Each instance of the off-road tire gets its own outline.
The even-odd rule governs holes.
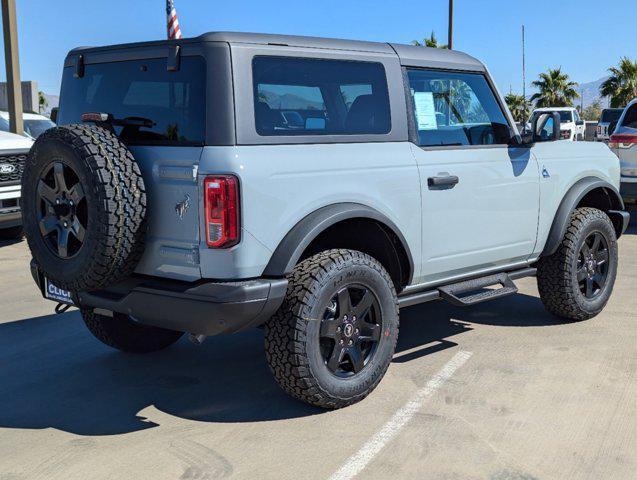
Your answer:
[[[573,321],[579,321],[592,318],[601,312],[610,298],[617,273],[618,251],[616,233],[610,218],[602,211],[594,208],[586,207],[576,209],[571,215],[570,222],[563,239],[556,252],[549,256],[541,258],[538,262],[537,282],[541,300],[548,311],[556,316]],[[589,234],[595,231],[599,232],[607,239],[609,254],[609,267],[607,280],[603,289],[597,297],[589,300],[581,292],[578,285],[576,274],[578,257],[581,246]]]
[[[285,300],[275,315],[265,325],[265,348],[267,361],[276,380],[286,393],[311,405],[329,409],[341,408],[360,401],[373,391],[383,377],[392,359],[398,335],[399,321],[397,295],[390,276],[378,261],[366,254],[356,251],[340,249],[326,251],[310,257],[298,264],[289,276],[289,283]],[[383,332],[376,353],[362,371],[350,378],[338,378],[328,371],[322,359],[316,356],[322,308],[336,289],[348,284],[364,282],[377,297],[382,314],[382,324]]]
[[[5,240],[17,240],[21,239],[24,235],[24,231],[22,226],[18,226],[16,227],[12,227],[4,229],[0,229],[0,239]]]
[[[143,242],[146,226],[146,192],[140,169],[128,148],[110,130],[92,125],[70,125],[49,129],[37,139],[28,156],[22,182],[22,208],[24,229],[32,255],[45,275],[57,286],[72,291],[85,291],[103,288],[133,273],[143,251]],[[47,245],[39,230],[38,217],[40,208],[37,193],[41,175],[54,161],[61,162],[72,169],[79,179],[86,195],[87,223],[84,243],[77,254],[70,258],[61,258],[55,255]]]
[[[82,309],[81,313],[84,321],[90,332],[99,340],[106,345],[124,352],[140,354],[160,351],[172,345],[182,337],[184,333],[140,324],[132,320],[126,315],[117,313],[112,317],[95,314],[91,309]]]

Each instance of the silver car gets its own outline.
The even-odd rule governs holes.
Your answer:
[[[595,137],[595,141],[601,141],[608,142],[611,134],[612,134],[611,128],[610,128],[612,124],[617,122],[621,116],[623,112],[624,108],[609,108],[603,110],[596,128]]]
[[[621,175],[621,194],[625,201],[632,203],[637,202],[637,98],[628,104],[618,122],[615,131],[611,136],[609,146],[620,159]]]

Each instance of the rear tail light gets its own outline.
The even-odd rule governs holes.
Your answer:
[[[204,181],[204,199],[206,230],[206,243],[211,248],[228,248],[237,244],[240,238],[240,231],[239,212],[240,214],[238,179],[230,175],[207,176]]]
[[[637,142],[637,134],[614,134],[616,135],[611,135],[609,145],[610,148],[623,149],[628,149],[634,146]]]
[[[561,139],[570,139],[571,135],[571,131],[569,130],[561,130]]]

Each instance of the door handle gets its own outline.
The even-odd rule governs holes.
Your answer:
[[[452,188],[459,183],[459,179],[457,176],[447,175],[445,176],[436,176],[428,178],[428,188],[432,190],[439,189],[448,189]]]

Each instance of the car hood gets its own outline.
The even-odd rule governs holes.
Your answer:
[[[8,132],[0,131],[0,151],[7,150],[30,149],[33,144],[33,140],[29,138],[14,134]]]

